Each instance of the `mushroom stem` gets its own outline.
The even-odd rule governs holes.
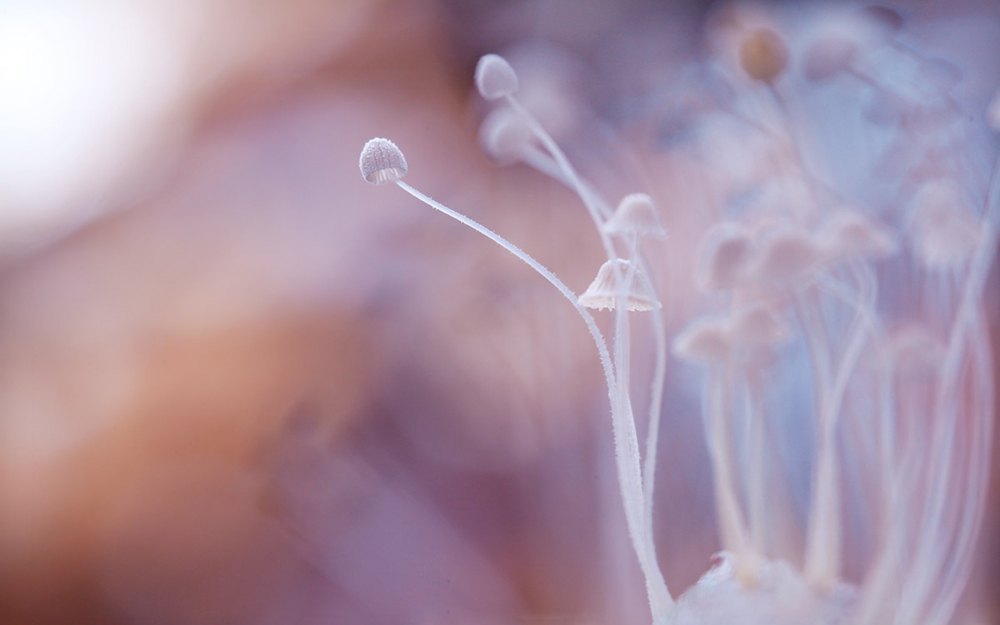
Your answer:
[[[756,576],[756,555],[752,554],[748,543],[745,526],[736,490],[731,435],[731,408],[730,393],[732,373],[730,364],[714,365],[711,377],[711,398],[709,428],[709,450],[713,468],[713,477],[717,516],[721,543],[724,550],[732,553],[745,582],[752,582]]]

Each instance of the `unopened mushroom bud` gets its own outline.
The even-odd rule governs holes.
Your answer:
[[[475,82],[479,92],[485,100],[495,100],[517,92],[519,85],[517,76],[510,64],[501,56],[494,54],[487,54],[480,58],[475,73]]]
[[[361,152],[359,162],[360,169],[364,179],[370,183],[378,185],[397,181],[406,174],[408,169],[406,161],[401,151],[392,141],[382,138],[374,138],[366,142]]]
[[[772,30],[768,28],[758,28],[750,33],[743,41],[740,50],[740,58],[743,68],[751,78],[771,85],[777,77],[784,71],[788,61],[788,51],[780,37]]]

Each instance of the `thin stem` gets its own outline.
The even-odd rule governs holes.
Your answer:
[[[543,146],[551,155],[573,189],[583,202],[596,226],[608,260],[616,260],[618,256],[609,236],[602,227],[601,208],[579,176],[576,171],[556,142],[541,125],[535,117],[512,95],[508,95],[504,98],[514,110],[524,118],[534,136],[541,142]],[[615,276],[620,283],[620,274]]]
[[[470,218],[449,208],[417,190],[401,180],[397,180],[396,184],[408,193],[429,206],[445,214],[485,236],[525,263],[556,288],[573,306],[585,322],[598,350],[610,397],[614,390],[614,375],[607,344],[593,317],[584,307],[579,304],[577,296],[554,274],[525,252],[493,231]]]
[[[713,478],[720,538],[724,550],[733,553],[739,568],[753,575],[756,557],[753,562],[748,561],[748,541],[735,486],[735,478],[732,460],[730,387],[731,383],[730,365],[725,365],[712,370],[712,398],[710,408],[709,448],[713,469]]]
[[[765,447],[767,434],[764,420],[763,401],[757,373],[748,371],[746,375],[747,395],[747,417],[749,432],[749,449],[747,486],[748,511],[750,535],[753,546],[761,555],[766,552],[766,511],[767,505],[766,494]]]
[[[526,165],[562,184],[575,193],[577,190],[572,181],[548,153],[531,144],[527,144],[520,150],[520,159]],[[600,221],[595,221],[595,226],[600,228],[601,224],[613,214],[613,209],[610,205],[586,180],[579,179],[580,186],[584,193],[595,206],[600,217]]]

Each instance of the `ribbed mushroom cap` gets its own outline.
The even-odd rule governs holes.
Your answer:
[[[392,141],[382,138],[373,138],[364,145],[360,155],[359,164],[361,172],[365,180],[373,184],[383,184],[393,182],[400,179],[406,174],[408,169],[406,161],[401,151]]]
[[[584,293],[578,299],[579,304],[588,308],[614,310],[618,296],[616,266],[622,280],[626,280],[630,270],[635,272],[626,296],[627,311],[646,311],[661,307],[647,276],[638,267],[634,267],[630,260],[618,259],[614,261],[606,261],[600,268],[596,277]]]

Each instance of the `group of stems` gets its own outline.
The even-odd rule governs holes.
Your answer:
[[[590,312],[579,303],[577,295],[552,272],[518,247],[483,225],[429,197],[400,180],[395,181],[400,188],[424,203],[482,234],[505,249],[530,267],[558,290],[574,307],[585,323],[599,352],[610,404],[618,481],[629,535],[645,580],[653,623],[663,623],[674,604],[657,561],[653,532],[653,491],[660,418],[666,369],[666,336],[661,309],[657,307],[650,311],[656,352],[649,406],[645,453],[641,455],[631,397],[630,372],[631,355],[628,295],[640,272],[650,275],[636,235],[628,242],[629,268],[624,273],[617,261],[621,258],[603,223],[614,213],[611,205],[581,178],[557,144],[536,119],[511,95],[507,95],[505,101],[526,123],[544,151],[526,143],[522,151],[523,162],[567,185],[582,201],[595,225],[605,253],[615,272],[614,340],[611,349]]]
[[[968,263],[935,387],[931,436],[910,438],[906,449],[898,450],[894,441],[901,415],[886,343],[876,314],[877,282],[872,265],[863,258],[849,259],[839,272],[824,268],[806,284],[794,286],[791,298],[810,358],[815,397],[815,455],[804,559],[804,576],[817,590],[828,590],[840,580],[843,536],[838,424],[864,353],[872,353],[876,363],[875,437],[883,495],[883,537],[864,581],[859,623],[883,618],[885,601],[898,606],[891,619],[900,625],[918,622],[942,623],[950,616],[970,571],[972,545],[982,516],[991,432],[992,370],[981,298],[996,244],[998,162],[991,179],[980,241]],[[616,291],[611,349],[593,316],[561,280],[524,251],[481,224],[445,206],[397,179],[396,184],[414,197],[491,239],[537,272],[567,299],[584,321],[599,352],[611,410],[617,474],[628,532],[644,578],[654,623],[664,623],[674,604],[657,561],[653,528],[653,494],[660,419],[666,370],[666,332],[660,307],[649,312],[655,348],[645,449],[641,454],[631,396],[629,292],[638,274],[652,275],[636,235],[623,242],[627,271],[617,262],[623,258],[604,225],[614,209],[577,172],[553,139],[512,94],[503,99],[524,121],[542,148],[526,142],[520,152],[521,161],[571,188],[586,208],[615,273]],[[734,555],[743,580],[751,584],[766,553],[766,419],[761,376],[738,367],[734,359],[712,367],[707,426],[719,530],[723,548]],[[905,530],[894,535],[893,523],[911,523],[904,517],[916,496],[913,475],[920,472],[921,448],[927,452],[928,495],[921,504],[909,574],[899,571],[907,545]],[[747,448],[746,508],[744,515],[733,432],[733,393],[740,375],[746,387]],[[795,159],[818,202],[817,179],[809,174],[786,102],[773,86],[769,86]],[[853,314],[841,340],[834,341],[829,317],[837,307]],[[969,428],[966,458],[955,459],[963,413]],[[952,486],[964,478],[961,496],[952,494]]]
[[[895,438],[900,420],[914,417],[903,413],[901,407],[912,388],[894,388],[893,367],[875,311],[877,284],[871,265],[860,258],[850,262],[846,272],[850,282],[838,280],[828,272],[796,294],[795,305],[811,359],[816,398],[816,448],[804,567],[807,579],[817,588],[829,587],[841,576],[842,512],[837,425],[862,355],[868,350],[875,357],[877,437],[883,508],[882,541],[864,581],[858,623],[884,622],[887,617],[896,625],[943,624],[951,617],[972,568],[974,540],[983,516],[992,434],[993,386],[989,336],[981,303],[987,275],[996,253],[1000,164],[999,156],[988,183],[978,242],[964,266],[950,271],[927,268],[928,278],[946,282],[959,294],[956,308],[949,318],[945,353],[935,372],[932,403],[927,409],[931,432],[909,437],[903,449],[897,452]],[[819,296],[826,295],[855,313],[835,359],[828,324],[829,302]],[[787,104],[772,84],[769,89],[785,124],[794,157],[811,186],[817,178],[809,175]],[[759,451],[756,429],[751,436],[751,478],[748,488],[751,528],[761,490],[752,483]],[[713,401],[713,410],[730,410],[724,399]],[[759,418],[759,411],[748,409],[750,416]],[[918,486],[925,475],[925,490]],[[759,545],[755,532],[752,544]]]

